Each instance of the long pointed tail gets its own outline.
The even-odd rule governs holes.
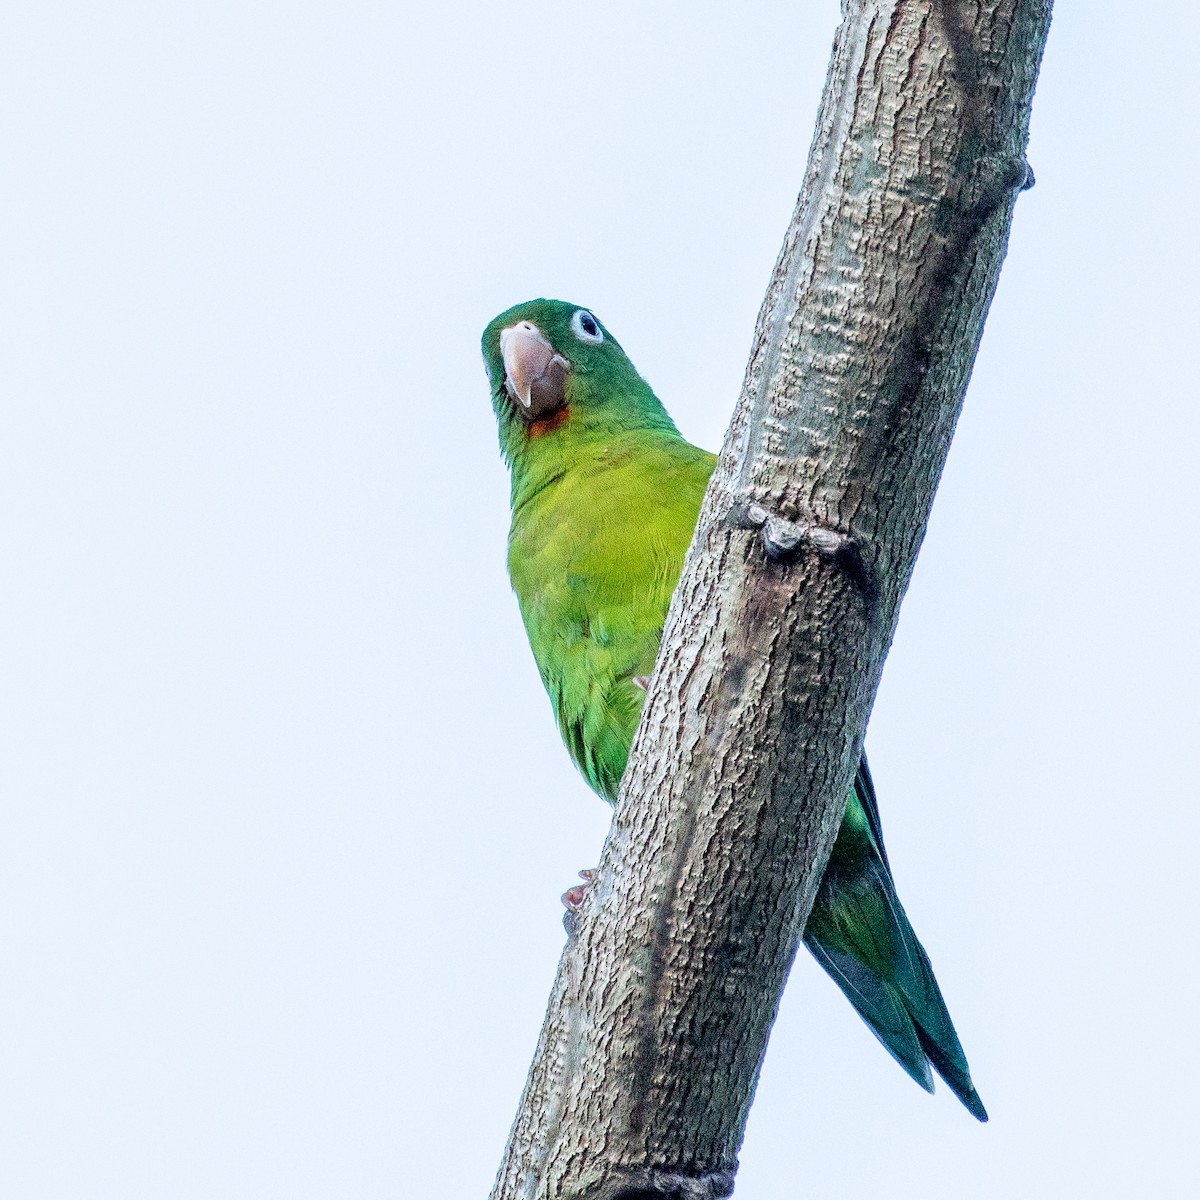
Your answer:
[[[988,1115],[971,1081],[967,1062],[927,956],[899,903],[886,858],[871,779],[864,758],[803,938],[811,952],[836,982],[870,1028],[911,1077],[926,1090],[933,1091],[931,1065],[971,1113],[983,1122]]]

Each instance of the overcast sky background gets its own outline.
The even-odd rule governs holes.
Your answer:
[[[485,321],[512,302],[550,294],[594,307],[694,441],[716,448],[736,398],[757,310],[799,186],[838,11],[837,2],[724,4],[72,3],[10,4],[0,55],[0,1195],[21,1200],[308,1200],[486,1196],[515,1109],[563,938],[558,895],[598,854],[608,818],[562,750],[503,571],[508,496],[477,346]],[[1037,187],[1019,200],[1009,256],[867,739],[899,891],[932,959],[993,1121],[979,1127],[943,1088],[930,1099],[908,1081],[803,951],[790,981],[746,1134],[738,1198],[1184,1196],[1197,1178],[1197,809],[1197,187],[1200,9],[1059,3],[1032,118]]]

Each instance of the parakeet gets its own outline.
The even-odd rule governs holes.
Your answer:
[[[481,340],[502,451],[510,470],[512,512],[506,562],[531,648],[569,753],[591,787],[610,804],[615,803],[661,639],[664,621],[716,457],[684,440],[655,394],[599,319],[588,308],[541,298],[510,308],[488,323]],[[932,1066],[978,1120],[988,1119],[928,960],[898,900],[885,852],[873,784],[863,758],[804,935],[804,942],[890,1053],[919,1085],[933,1091]]]

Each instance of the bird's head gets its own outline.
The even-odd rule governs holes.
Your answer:
[[[553,432],[576,435],[648,426],[674,428],[658,400],[608,330],[590,310],[561,300],[537,299],[510,308],[493,319],[482,334],[482,349],[505,457],[512,461],[534,440]]]

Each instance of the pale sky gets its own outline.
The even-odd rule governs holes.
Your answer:
[[[67,3],[10,4],[0,51],[0,396],[0,1196],[17,1200],[320,1200],[486,1196],[512,1119],[563,939],[558,894],[597,857],[608,818],[563,751],[503,573],[508,494],[477,346],[496,311],[539,294],[587,304],[609,325],[690,438],[715,449],[734,405],[758,307],[799,186],[838,12],[837,2],[720,4]],[[890,856],[904,904],[930,954],[992,1120],[979,1127],[946,1091],[926,1097],[891,1060],[803,951],[788,987],[747,1131],[736,1197],[1026,1198],[1184,1196],[1197,1178],[1197,673],[1197,183],[1200,13],[1193,4],[1059,2],[1032,119],[1036,189],[1020,197],[1006,266],[868,735]]]

